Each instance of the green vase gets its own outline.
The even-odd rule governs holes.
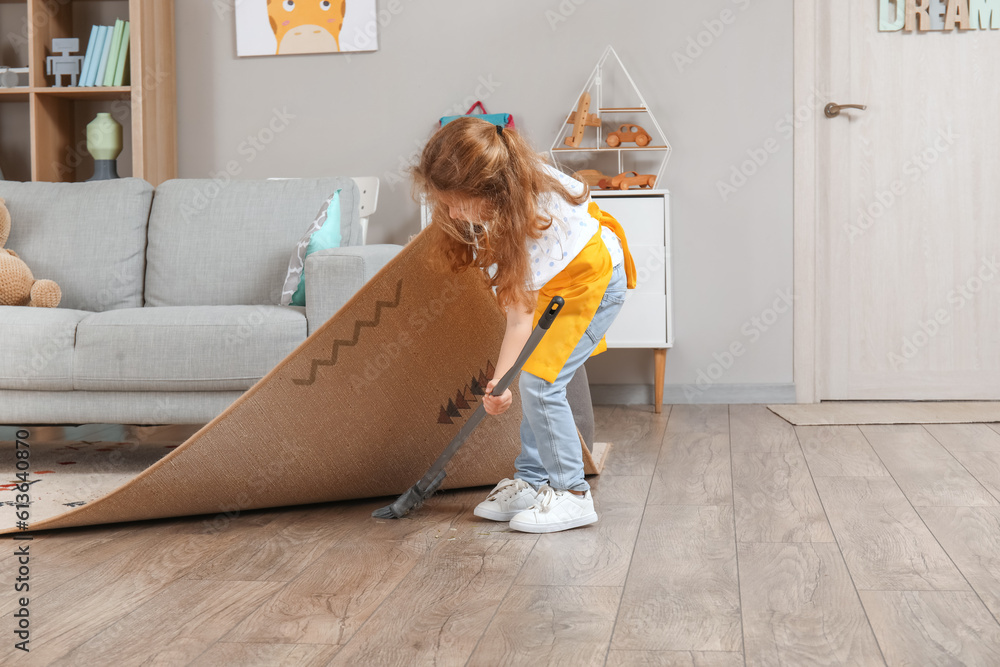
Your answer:
[[[95,161],[95,171],[93,177],[87,181],[118,179],[116,159],[122,151],[122,140],[123,136],[122,127],[110,114],[101,112],[97,114],[96,118],[87,125],[87,145],[88,151],[93,157]]]

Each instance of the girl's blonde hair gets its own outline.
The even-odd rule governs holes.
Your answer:
[[[454,271],[462,271],[474,266],[480,268],[489,284],[496,287],[499,303],[506,308],[520,304],[530,311],[536,306],[528,298],[526,282],[529,276],[527,241],[538,238],[554,221],[538,212],[539,197],[549,193],[577,205],[587,202],[589,191],[585,183],[582,194],[574,195],[556,178],[543,169],[544,159],[516,132],[473,117],[462,117],[451,122],[436,132],[425,147],[419,162],[412,170],[415,194],[424,194],[433,211],[431,226],[444,261]],[[449,208],[443,199],[450,201],[483,202],[482,221],[470,223],[449,217]],[[494,264],[497,269],[492,276],[487,272]]]

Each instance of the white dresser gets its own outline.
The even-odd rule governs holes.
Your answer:
[[[662,409],[665,357],[667,349],[672,347],[674,335],[672,309],[671,242],[669,190],[632,189],[626,191],[592,190],[590,194],[599,207],[614,217],[623,227],[637,271],[637,288],[629,291],[626,302],[606,337],[608,348],[649,348],[653,350],[654,374],[654,409],[658,414]]]

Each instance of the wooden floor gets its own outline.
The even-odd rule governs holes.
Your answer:
[[[616,443],[605,473],[592,481],[601,521],[593,526],[545,536],[521,534],[471,515],[486,489],[439,494],[407,520],[378,522],[369,515],[387,499],[87,528],[39,534],[30,544],[31,655],[12,649],[15,561],[11,540],[0,555],[0,663],[42,665],[679,665],[705,667],[740,665],[1000,665],[1000,424],[793,427],[761,406],[675,406],[656,416],[647,406],[597,407],[597,438]]]

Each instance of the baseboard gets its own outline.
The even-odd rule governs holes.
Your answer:
[[[663,395],[663,404],[685,404],[796,403],[795,384],[715,384],[703,387],[694,384],[684,385],[665,385]],[[594,405],[612,405],[651,404],[655,398],[652,385],[628,384],[617,385],[598,384],[590,386]]]

